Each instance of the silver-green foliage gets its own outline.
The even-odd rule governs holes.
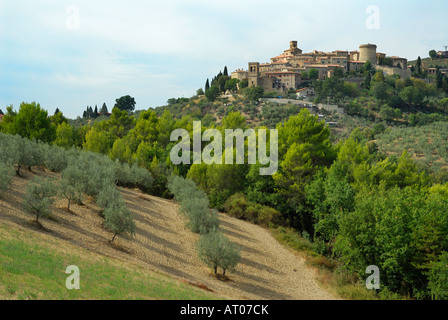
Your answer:
[[[134,187],[139,188],[143,191],[147,191],[150,190],[154,180],[149,171],[139,166],[135,162],[132,166],[127,163],[121,163],[117,158],[114,163],[114,171],[116,182],[119,185],[125,187]]]
[[[68,201],[67,206],[67,210],[70,210],[70,206],[72,202],[81,202],[83,197],[82,189],[80,185],[75,183],[72,186],[72,184],[69,180],[65,179],[61,179],[59,186],[58,193],[59,197],[66,199]]]
[[[195,184],[192,180],[177,176],[169,177],[167,186],[171,193],[173,194],[176,201],[180,202],[181,207],[179,211],[188,218],[188,223],[187,225],[192,232],[203,234],[214,228],[219,226],[219,221],[216,210],[209,209],[210,204],[206,193],[202,190],[197,188]]]
[[[196,198],[201,197],[207,197],[206,193],[203,190],[197,189],[196,184],[192,180],[181,177],[173,175],[168,178],[167,185],[168,190],[174,195],[174,199],[179,202],[182,203],[183,200],[194,197]]]
[[[41,144],[41,150],[43,151],[43,155],[42,160],[45,167],[49,170],[53,172],[61,172],[68,166],[69,152],[62,148],[53,145],[45,144]]]
[[[114,233],[112,240],[113,242],[117,235],[127,234],[131,236],[135,234],[136,225],[131,212],[126,206],[126,202],[115,184],[105,183],[101,188],[101,189],[97,196],[97,205],[104,209],[103,213],[105,220],[104,226],[110,231]]]
[[[110,205],[104,210],[105,222],[105,227],[110,231],[114,233],[113,237],[111,241],[114,241],[115,237],[119,235],[127,234],[131,236],[135,234],[136,226],[130,210],[125,206],[119,204],[115,206],[115,202],[114,205]]]
[[[187,225],[190,229],[193,232],[201,234],[204,234],[210,231],[210,230],[219,226],[219,221],[216,209],[210,209],[208,199],[203,197],[192,197],[183,200],[181,204],[181,211],[188,219]]]
[[[97,196],[96,201],[97,205],[102,208],[105,209],[109,207],[125,206],[125,202],[122,196],[117,187],[113,184],[104,184],[101,189]]]
[[[0,147],[2,151],[0,157],[0,161],[10,164],[16,165],[16,173],[20,176],[20,171],[22,167],[26,167],[30,168],[33,166],[42,164],[41,159],[42,152],[41,152],[37,143],[28,139],[20,137],[19,135],[9,135],[1,134],[0,139]]]
[[[1,197],[3,193],[7,191],[11,182],[12,178],[14,174],[14,170],[12,165],[6,163],[0,162],[0,197]]]
[[[218,228],[214,228],[207,233],[200,236],[197,246],[197,249],[199,254],[199,258],[208,266],[213,269],[215,274],[217,274],[218,268],[222,269],[223,275],[224,277],[226,271],[234,271],[241,258],[240,249],[227,238],[223,234]]]
[[[57,194],[57,188],[55,184],[48,178],[44,178],[37,176],[29,183],[26,189],[26,194],[24,200],[24,206],[26,211],[35,215],[36,217],[36,221],[37,223],[40,217],[44,217],[49,215],[51,211],[51,206],[54,202],[54,198]]]

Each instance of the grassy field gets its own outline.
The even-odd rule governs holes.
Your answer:
[[[0,225],[0,299],[19,299],[72,300],[79,299],[100,300],[143,299],[184,300],[217,299],[216,295],[208,294],[189,285],[152,272],[146,271],[139,267],[132,268],[126,267],[117,261],[74,247],[62,247],[53,239],[47,236],[12,229],[6,225]],[[74,289],[70,290],[66,288],[66,280],[70,275],[65,272],[68,265],[75,265],[79,267],[80,273],[80,290]]]

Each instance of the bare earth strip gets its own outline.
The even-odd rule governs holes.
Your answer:
[[[79,246],[95,253],[113,258],[125,264],[134,264],[211,290],[220,296],[228,299],[313,300],[330,300],[339,298],[318,285],[315,272],[305,264],[303,258],[287,249],[276,241],[268,231],[258,226],[220,214],[221,227],[230,240],[242,248],[242,259],[235,272],[229,275],[230,281],[221,281],[212,276],[210,270],[198,258],[196,244],[199,236],[191,232],[185,225],[187,221],[178,213],[178,205],[172,201],[144,194],[138,190],[120,188],[129,208],[134,214],[137,227],[135,238],[129,239],[118,237],[118,247],[107,243],[113,235],[103,227],[103,219],[99,213],[99,209],[91,199],[86,199],[83,205],[71,205],[72,213],[65,211],[66,202],[61,200],[55,203],[52,218],[42,219],[42,224],[47,230],[37,230],[30,222],[34,218],[29,214],[24,212],[22,202],[27,184],[34,174],[58,178],[56,174],[45,172],[36,168],[33,173],[25,171],[23,178],[15,177],[9,190],[0,201],[0,223],[21,227],[32,232],[41,232],[60,239],[61,247],[66,243]]]

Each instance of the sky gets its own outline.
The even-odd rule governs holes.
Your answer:
[[[74,119],[82,114],[86,107],[106,104],[110,111],[118,98],[127,94],[135,98],[137,111],[164,105],[169,98],[192,97],[199,88],[204,88],[207,78],[211,79],[227,66],[229,73],[240,68],[246,69],[249,61],[267,62],[287,49],[291,40],[295,40],[304,52],[312,51],[357,50],[361,44],[374,43],[380,52],[413,60],[426,57],[431,49],[442,50],[448,43],[448,0],[412,0],[346,0],[342,1],[316,0],[168,0],[161,1],[144,0],[94,0],[0,0],[0,108],[5,112],[7,106],[12,105],[16,111],[22,102],[37,102],[52,115],[57,107],[69,118]]]

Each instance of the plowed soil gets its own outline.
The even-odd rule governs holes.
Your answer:
[[[185,226],[187,221],[178,213],[178,205],[173,201],[147,195],[136,189],[128,189],[120,188],[129,209],[133,212],[137,227],[134,238],[117,237],[113,246],[109,241],[113,235],[103,227],[104,220],[93,200],[88,198],[84,200],[82,205],[72,204],[70,213],[66,209],[66,200],[59,200],[54,203],[51,217],[41,219],[43,231],[31,223],[34,217],[24,211],[22,202],[25,194],[26,186],[35,175],[48,176],[58,179],[58,175],[33,167],[33,171],[23,170],[23,177],[14,177],[9,190],[0,200],[0,223],[23,228],[32,232],[41,232],[60,239],[62,247],[67,242],[104,256],[111,257],[125,264],[134,264],[178,279],[214,292],[220,296],[228,299],[313,300],[326,300],[339,299],[336,295],[321,287],[316,277],[316,272],[306,265],[304,259],[298,254],[284,247],[275,240],[269,231],[259,226],[220,214],[220,224],[226,236],[233,242],[240,246],[242,258],[234,273],[229,274],[226,280],[216,278],[208,267],[198,259],[196,244],[199,236],[193,233]]]

